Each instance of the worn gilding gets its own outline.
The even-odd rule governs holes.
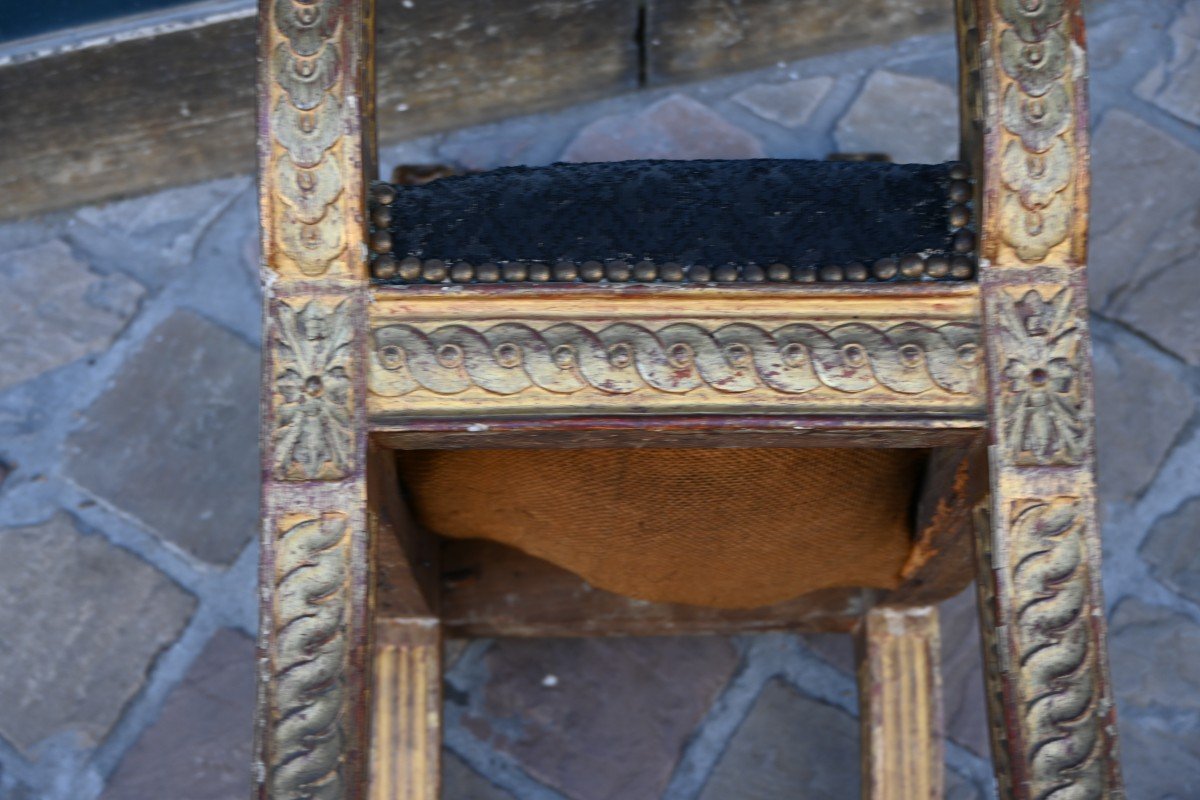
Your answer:
[[[339,11],[341,5],[333,0],[273,0],[264,45],[270,53],[266,102],[268,134],[262,144],[265,238],[272,269],[305,277],[318,277],[327,274],[361,237],[362,223],[347,215],[348,207],[358,199],[347,197],[362,186],[362,159],[352,133],[357,127],[357,107],[346,104],[346,89],[357,84],[339,53],[347,33]],[[335,272],[354,272],[353,257],[341,264]]]

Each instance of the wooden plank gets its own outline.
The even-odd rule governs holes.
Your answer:
[[[877,607],[867,612],[858,633],[860,718],[862,728],[863,800],[942,800],[944,787],[944,736],[938,619],[936,606],[901,609]]]
[[[0,58],[0,218],[31,214],[252,170],[254,164],[256,25],[250,7],[245,13],[216,15],[210,24],[201,16],[183,29],[145,21],[143,27],[95,37],[95,43],[62,42],[48,51]],[[636,0],[560,0],[530,4],[524,0],[442,0],[416,3],[386,2],[379,5],[379,125],[386,142],[568,104],[637,88]]]
[[[580,102],[638,88],[637,0],[440,0],[436,2],[380,3],[378,21],[378,103],[382,136],[388,142]]]
[[[828,416],[810,415],[631,415],[604,417],[587,416],[516,419],[431,418],[425,419],[380,418],[372,422],[372,432],[380,443],[396,449],[437,449],[671,447],[836,447],[899,448],[962,447],[977,438],[985,423],[982,417],[948,418],[900,418],[865,415]]]
[[[252,15],[176,32],[86,47],[0,67],[0,218],[35,213],[226,175],[251,172],[254,164],[255,26]]]
[[[824,632],[850,630],[871,602],[873,592],[856,589],[833,589],[820,591],[799,599],[759,609],[731,610],[638,601],[592,587],[573,573],[504,545],[487,541],[444,539],[442,554],[442,621],[448,637],[727,634],[784,630]]]
[[[384,143],[567,105],[640,88],[763,66],[788,59],[945,28],[950,17],[944,0],[871,0],[850,5],[816,0],[746,0],[735,5],[714,0],[568,0],[529,3],[522,0],[442,0],[436,3],[383,2],[378,10],[378,117]],[[135,24],[88,30],[34,47],[32,43],[0,50],[0,218],[36,213],[248,171],[253,168],[255,25],[251,13],[221,2],[211,13],[201,4],[186,24],[165,24],[153,15]]]
[[[377,615],[388,618],[409,617],[436,617],[440,576],[438,564],[439,548],[435,537],[420,528],[412,518],[403,499],[393,451],[373,442],[369,448],[367,477],[368,489],[368,510],[376,569],[377,592],[374,602]]]
[[[824,0],[648,0],[646,7],[646,78],[650,86],[772,65],[779,61],[810,56],[834,50],[896,40],[913,35],[949,29],[953,18],[951,3],[941,0],[857,0],[853,2],[831,2]]]

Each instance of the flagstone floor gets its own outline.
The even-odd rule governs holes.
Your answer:
[[[251,177],[242,176],[0,225],[0,572],[0,798],[11,800],[224,800],[249,796],[255,624],[258,334],[256,207]],[[1099,420],[1100,483],[1111,650],[1130,798],[1200,798],[1200,194],[1200,0],[1107,0],[1090,15],[1094,187],[1090,276]],[[446,797],[542,800],[766,800],[779,797],[850,798],[858,794],[856,702],[848,637],[771,635],[727,638],[483,641],[452,645],[447,687]],[[626,96],[414,141],[386,150],[385,163],[449,162],[465,168],[648,157],[824,157],[834,151],[881,151],[903,161],[941,161],[955,153],[952,39],[946,34],[824,56],[721,79]],[[943,607],[950,798],[992,797],[972,599],[968,593]]]

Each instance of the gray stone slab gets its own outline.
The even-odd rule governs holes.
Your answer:
[[[243,176],[190,185],[119,201],[82,208],[75,215],[66,233],[73,244],[105,269],[126,272],[148,286],[161,287],[190,263],[200,240],[216,216],[235,194],[246,189],[252,182]]]
[[[1164,264],[1159,270],[1131,289],[1119,300],[1113,311],[1114,316],[1154,340],[1157,344],[1193,365],[1200,365],[1200,275],[1196,255],[1200,250],[1200,211],[1187,219],[1180,221],[1180,226],[1169,233],[1178,241],[1176,250],[1182,257]],[[1200,207],[1200,184],[1197,184],[1193,195]]]
[[[1163,719],[1144,718],[1136,720],[1121,718],[1120,722],[1122,769],[1129,798],[1145,798],[1149,800],[1191,800],[1200,796],[1200,731],[1185,731]]]
[[[1110,656],[1112,672],[1121,706],[1141,711],[1157,709],[1184,712],[1200,713],[1200,627],[1188,617],[1170,609],[1147,604],[1136,598],[1127,598],[1119,604],[1112,617],[1110,635]],[[1200,738],[1195,744],[1200,747]]]
[[[259,282],[260,242],[261,236],[258,218],[258,196],[248,187],[225,205],[222,213],[215,217],[195,245],[194,254],[186,272],[172,287],[173,296],[184,298],[187,306],[219,325],[240,334],[254,343],[261,338],[262,299]]]
[[[1107,501],[1127,500],[1139,495],[1155,476],[1164,456],[1195,409],[1195,401],[1187,385],[1180,376],[1165,367],[1144,348],[1096,338],[1094,352],[1094,365],[1097,418],[1097,444],[1100,496]]]
[[[1168,30],[1172,46],[1169,57],[1152,69],[1136,87],[1136,94],[1184,121],[1196,125],[1200,125],[1200,0],[1190,0],[1183,4],[1178,15]]]
[[[945,800],[984,800],[985,795],[979,788],[953,770],[947,769],[945,776]]]
[[[1195,237],[1196,198],[1200,196],[1200,153],[1125,111],[1113,109],[1102,118],[1092,144],[1093,187],[1090,228],[1092,236],[1089,252],[1089,284],[1092,307],[1102,309],[1110,305],[1121,293],[1167,265],[1193,258],[1198,243]]]
[[[55,240],[5,254],[0,260],[0,377],[0,391],[83,357],[106,349],[137,309],[144,290],[135,282],[120,275],[103,276],[91,271],[87,264],[77,259],[64,242]]]
[[[975,585],[955,597],[939,605],[939,610],[944,711],[947,737],[983,757],[988,757],[990,750],[986,702],[982,669],[982,657]]]
[[[782,83],[761,83],[755,84],[733,95],[732,99],[761,118],[792,129],[801,127],[808,123],[816,109],[826,97],[834,84],[834,79],[826,75],[812,78],[789,81]]]
[[[460,800],[517,800],[513,795],[491,783],[450,750],[443,750],[442,759],[442,797]]]
[[[1187,501],[1173,513],[1159,520],[1150,531],[1140,550],[1141,557],[1150,565],[1154,576],[1174,590],[1200,604],[1200,495]]]
[[[82,535],[64,513],[39,526],[0,530],[0,666],[0,735],[24,751],[54,733],[74,730],[84,747],[101,743],[127,703],[141,687],[154,660],[181,632],[195,607],[195,599],[154,568],[98,535]]]
[[[68,439],[68,475],[73,481],[146,524],[166,541],[208,562],[231,564],[258,525],[258,397],[259,361],[253,349],[234,335],[189,311],[178,310],[149,334],[141,349],[127,360],[108,389],[85,413],[82,427]]]
[[[758,139],[750,133],[732,124],[703,104],[684,95],[675,94],[639,111],[603,117],[586,126],[566,148],[561,160],[569,162],[591,162],[642,159],[742,159],[764,157],[764,150]]]
[[[1123,600],[1114,613],[1110,630],[1110,661],[1119,707],[1124,769],[1129,797],[1173,800],[1200,796],[1200,628],[1189,617],[1165,608],[1148,605],[1135,598]]]
[[[766,685],[748,716],[727,746],[700,796],[700,800],[774,800],[787,797],[803,797],[807,800],[845,800],[859,795],[859,726],[855,718],[841,710],[805,697],[778,679]]]
[[[854,636],[846,633],[816,633],[799,635],[805,646],[826,662],[848,675],[855,676],[857,665],[855,651]]]
[[[7,800],[39,800],[33,789],[25,784],[17,782],[15,778],[9,778],[0,768],[0,798]]]
[[[253,717],[255,705],[255,644],[249,637],[225,628],[214,635],[183,679],[167,699],[157,720],[143,732],[111,777],[101,800],[146,800],[150,798],[170,798],[174,800],[226,800],[251,796]]]
[[[848,153],[861,152],[886,153],[896,163],[940,163],[956,158],[959,146],[958,103],[955,93],[949,86],[926,78],[915,77],[882,70],[874,73],[868,78],[857,98],[836,126],[835,137],[839,150]]]
[[[650,800],[661,796],[688,738],[732,674],[739,658],[727,639],[712,637],[572,639],[531,641],[499,640],[483,659],[490,677],[470,700],[471,708],[461,723],[475,737],[517,760],[527,774],[574,800]]]

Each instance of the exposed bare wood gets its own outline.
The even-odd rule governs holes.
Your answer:
[[[858,634],[859,665],[858,669],[863,772],[862,793],[863,800],[942,800],[944,785],[944,742],[938,618],[936,607],[899,609],[879,607],[867,611]]]
[[[33,213],[248,171],[254,167],[254,119],[255,23],[250,13],[179,30],[149,31],[117,41],[108,36],[92,46],[61,49],[39,58],[0,65],[0,204],[0,218]],[[474,0],[442,0],[436,3],[381,3],[378,16],[379,128],[388,142],[628,91],[637,87],[636,4],[633,0],[572,0],[531,6],[522,0],[497,0],[482,10]]]
[[[987,490],[987,470],[984,446],[981,436],[963,446],[939,448],[931,453],[917,505],[916,541],[903,571],[904,586],[890,593],[885,601],[889,605],[929,604],[956,594],[966,588],[974,574],[973,533],[972,514]]]
[[[0,218],[37,213],[196,181],[252,171],[254,164],[254,102],[255,26],[253,14],[190,29],[71,50],[37,59],[0,65],[0,175]]]
[[[484,423],[471,418],[404,419],[400,417],[378,419],[371,425],[378,441],[395,449],[596,448],[629,447],[889,447],[916,448],[961,446],[977,438],[984,425],[984,417],[938,418],[902,418],[849,414],[844,416],[656,415],[597,417],[553,417],[526,419],[488,419]]]
[[[374,556],[377,586],[375,602],[376,614],[381,617],[436,617],[438,607],[439,569],[439,549],[435,538],[419,528],[413,520],[403,500],[393,451],[373,444],[368,451],[368,513],[371,523],[371,536],[375,546]]]
[[[873,592],[856,589],[834,589],[817,592],[797,600],[757,609],[726,610],[638,601],[591,587],[573,573],[508,547],[493,542],[469,540],[444,540],[442,559],[442,619],[447,635],[458,637],[495,636],[565,636],[697,634],[784,630],[807,631],[849,631],[872,601]]]
[[[562,106],[635,89],[773,64],[777,61],[945,28],[950,16],[942,0],[912,0],[898,4],[873,0],[862,10],[809,0],[799,6],[786,0],[756,0],[732,6],[700,0],[657,0],[646,5],[643,21],[636,0],[583,0],[533,5],[515,0],[488,3],[485,14],[473,0],[443,0],[437,3],[383,3],[379,10],[379,126],[385,142]],[[119,37],[96,36],[96,44],[52,43],[40,58],[28,58],[28,49],[0,67],[0,137],[7,145],[0,157],[0,218],[33,213],[247,171],[253,167],[255,29],[251,14],[216,14],[186,26],[156,26],[154,18]]]
[[[741,0],[735,4],[709,0],[650,0],[646,7],[647,50],[646,59],[647,79],[653,84],[772,65],[781,59],[814,55],[845,47],[854,47],[949,28],[952,16],[950,5],[942,0],[861,0],[851,4],[812,0]]]

